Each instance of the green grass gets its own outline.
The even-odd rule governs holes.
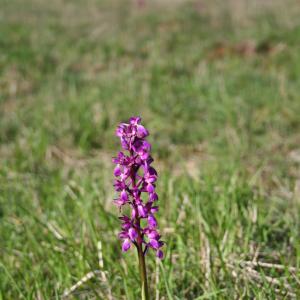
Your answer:
[[[150,254],[147,261],[153,299],[290,299],[300,297],[299,272],[288,269],[300,265],[299,221],[300,205],[300,73],[300,6],[294,1],[258,1],[256,6],[242,1],[216,1],[209,4],[201,1],[157,1],[140,8],[131,1],[54,1],[48,4],[44,1],[2,1],[0,6],[0,299],[61,299],[64,292],[91,271],[99,269],[97,243],[101,241],[106,283],[98,275],[84,283],[70,295],[69,299],[109,299],[110,292],[113,299],[139,299],[139,281],[136,252],[122,254],[117,234],[119,228],[118,211],[112,204],[113,197],[111,157],[120,149],[114,133],[116,125],[134,115],[141,115],[146,126],[151,132],[150,140],[153,144],[153,154],[160,176],[158,187],[160,199],[159,225],[166,244],[165,258],[160,265]],[[254,266],[249,268],[244,262],[253,260],[282,265],[284,269]]]

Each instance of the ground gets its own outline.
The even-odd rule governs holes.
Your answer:
[[[238,1],[146,1],[83,1],[1,0],[0,7],[0,299],[63,299],[126,299],[139,299],[139,282],[136,252],[123,254],[117,236],[119,228],[118,211],[112,203],[114,196],[111,158],[120,148],[114,133],[117,124],[133,115],[140,115],[151,134],[154,162],[159,171],[158,192],[160,197],[159,226],[165,243],[165,258],[160,264],[150,252],[147,261],[152,299],[295,299],[300,297],[300,279],[298,269],[300,262],[300,99],[300,5],[295,1]]]

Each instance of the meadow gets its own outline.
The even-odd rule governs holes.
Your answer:
[[[191,1],[176,0],[150,1],[93,0],[85,1],[0,0],[0,299],[125,299],[140,299],[136,252],[123,253],[117,235],[120,226],[117,209],[114,205],[113,166],[111,159],[121,147],[114,131],[118,123],[139,114],[150,131],[154,164],[159,173],[158,188],[160,210],[158,216],[160,231],[166,244],[164,261],[158,262],[153,255],[146,256],[152,300],[249,299],[300,299],[300,217],[300,5],[296,0],[250,1],[239,0]]]

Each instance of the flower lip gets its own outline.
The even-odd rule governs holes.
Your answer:
[[[141,205],[138,205],[138,210],[139,216],[143,218],[147,217],[147,212],[145,208],[144,209],[143,205],[139,204]]]
[[[123,242],[122,246],[122,250],[123,252],[127,252],[130,248],[131,247],[131,243],[129,239],[127,237]]]
[[[141,125],[137,125],[137,135],[139,138],[143,138],[149,135],[149,133],[147,129],[143,126]]]
[[[121,172],[120,165],[117,165],[114,170],[114,175],[117,177],[121,175]]]
[[[124,202],[127,202],[128,200],[128,196],[125,190],[122,190],[121,194],[120,195],[120,200]]]
[[[135,229],[131,227],[128,231],[128,234],[131,240],[134,241],[138,236],[138,235]]]
[[[152,214],[158,212],[159,208],[158,206],[154,206],[150,208],[150,211]]]
[[[150,240],[151,239],[159,239],[160,237],[160,236],[156,230],[150,230],[148,234],[147,234]]]
[[[149,193],[153,193],[155,189],[153,185],[150,183],[147,185],[147,190]]]
[[[155,228],[157,226],[157,222],[155,216],[154,218],[153,214],[150,214],[148,217],[148,223],[150,227],[151,228]]]
[[[158,200],[158,195],[154,192],[155,193],[151,193],[149,197],[149,201],[153,202]]]
[[[164,257],[162,250],[158,249],[160,250],[157,250],[156,255],[159,259],[163,259],[163,255]]]
[[[159,248],[159,242],[155,239],[150,239],[150,242],[149,243],[152,248],[157,249]]]

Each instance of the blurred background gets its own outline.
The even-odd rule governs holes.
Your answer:
[[[299,264],[300,132],[300,2],[295,0],[216,0],[212,1],[198,0],[109,0],[52,0],[0,0],[0,295],[0,299],[61,299],[64,292],[73,299],[139,299],[135,253],[122,255],[116,235],[119,227],[117,208],[113,207],[112,169],[111,158],[120,148],[114,133],[117,123],[139,114],[151,134],[150,141],[153,145],[153,156],[161,178],[159,185],[161,230],[167,242],[166,258],[161,266],[149,256],[149,265],[154,299],[271,299],[279,297],[296,298],[299,288],[299,275],[272,269],[253,269],[257,277],[235,262],[254,258],[295,268]],[[97,244],[101,240],[107,280],[90,279],[72,293],[67,290],[87,273],[98,268]],[[265,276],[278,279],[278,284],[270,283]]]

